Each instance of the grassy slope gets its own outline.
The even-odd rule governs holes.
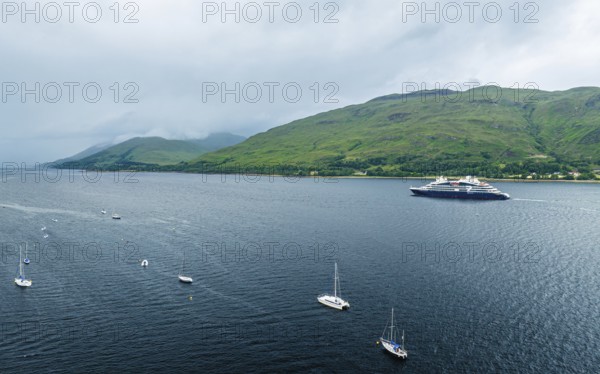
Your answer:
[[[53,164],[61,164],[67,162],[80,160],[84,158],[92,155],[110,147],[110,144],[97,144],[86,149],[72,156],[54,161]]]
[[[73,165],[77,167],[118,167],[118,165],[132,166],[155,165],[165,166],[189,161],[204,153],[217,150],[224,147],[242,142],[245,138],[241,136],[225,133],[219,133],[211,135],[204,139],[178,140],[169,140],[157,137],[134,138],[110,147],[104,146],[99,150],[97,145],[85,151],[66,159],[55,161],[55,164]],[[92,151],[97,148],[97,152]]]
[[[202,153],[206,151],[202,146],[185,141],[179,140],[169,140],[158,137],[151,137],[147,138],[134,138],[111,147],[79,161],[82,165],[88,165],[93,164],[100,167],[115,164],[123,164],[138,163],[164,165],[171,164],[175,164],[184,161],[188,161],[197,157]]]
[[[193,170],[203,163],[260,167],[272,165],[325,166],[361,161],[369,170],[379,165],[389,169],[400,165],[407,160],[429,162],[435,160],[449,160],[465,162],[480,162],[500,165],[531,160],[584,160],[596,165],[600,162],[600,88],[578,88],[566,91],[552,92],[503,89],[500,100],[490,100],[490,96],[496,96],[493,88],[486,97],[483,87],[463,93],[457,101],[451,92],[449,97],[431,96],[440,92],[416,93],[408,96],[391,95],[375,99],[363,104],[355,105],[305,118],[254,136],[240,144],[203,155],[191,163],[189,169]]]
[[[197,144],[201,146],[207,151],[215,151],[219,149],[237,144],[243,142],[246,138],[242,136],[229,133],[215,133],[210,135],[204,139],[192,139],[187,141]]]
[[[204,154],[210,147],[202,142],[167,140],[159,138],[132,139],[81,161],[99,166],[139,163],[162,165],[164,170],[204,171],[203,164],[218,164],[227,168],[238,166],[260,167],[280,165],[325,169],[377,171],[380,167],[387,171],[407,170],[417,162],[453,167],[447,163],[490,165],[502,169],[508,164],[507,172],[519,165],[527,170],[529,162],[547,162],[545,173],[555,171],[559,163],[564,171],[566,162],[573,162],[570,167],[583,160],[590,165],[600,165],[600,88],[582,88],[553,92],[502,89],[501,99],[491,100],[490,96],[496,96],[494,87],[485,96],[485,87],[463,92],[458,99],[450,92],[447,97],[437,92],[416,93],[409,95],[391,95],[298,120],[254,136],[239,144]],[[182,161],[190,162],[180,165],[168,166]],[[213,141],[221,142],[218,136]]]
[[[477,160],[483,159],[481,152],[489,152],[493,159],[520,159],[540,153],[540,146],[533,135],[525,104],[513,102],[513,90],[503,89],[503,98],[497,104],[482,98],[480,89],[475,91],[475,100],[470,100],[465,92],[461,100],[455,103],[441,97],[438,102],[432,97],[425,99],[418,95],[404,99],[396,94],[379,98],[360,105],[351,106],[299,120],[252,137],[241,144],[201,156],[198,161],[220,162],[227,161],[248,165],[255,165],[275,163],[300,164],[323,162],[336,157],[346,159],[393,158],[404,155],[417,156],[425,159],[449,156]]]
[[[533,113],[532,118],[535,123],[539,124],[541,130],[540,135],[547,145],[549,151],[555,152],[558,156],[575,159],[589,159],[596,160],[600,159],[600,88],[577,88],[567,91],[554,93],[538,106]]]

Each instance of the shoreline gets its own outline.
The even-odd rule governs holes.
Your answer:
[[[600,183],[600,180],[567,180],[561,179],[557,180],[543,179],[533,180],[535,179],[495,178],[476,177],[481,181],[490,182],[506,182],[529,183],[581,183],[596,184]],[[416,180],[422,180],[423,182],[436,179],[436,177],[396,177],[374,176],[333,176],[329,177],[322,177],[325,178],[348,179],[393,179]],[[446,178],[454,180],[455,179],[457,180],[465,177],[445,176]]]
[[[306,176],[271,174],[243,173],[248,176],[258,176],[288,178],[311,179],[381,179],[404,180],[419,180],[423,182],[437,179],[435,176],[413,177],[378,176],[359,176],[355,175],[347,176],[324,176],[318,175]],[[505,182],[528,183],[561,183],[600,184],[600,180],[571,180],[559,179],[555,180],[549,179],[527,179],[505,178],[494,178],[476,177],[484,182]],[[201,173],[181,171],[159,171],[137,170],[130,170],[124,169],[122,170],[106,170],[101,172],[113,173],[116,172],[143,173],[172,174],[210,175],[241,175],[241,173]],[[444,176],[449,179],[460,179],[465,176]],[[82,172],[85,169],[74,169]],[[72,169],[59,169],[62,170],[74,170]]]

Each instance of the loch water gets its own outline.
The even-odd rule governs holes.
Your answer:
[[[389,372],[422,373],[502,372],[527,373],[592,373],[600,367],[600,184],[496,182],[492,184],[512,196],[509,201],[461,201],[410,196],[409,186],[426,184],[426,180],[290,178],[223,175],[105,173],[99,176],[78,174],[51,179],[3,175],[0,198],[0,373],[213,372],[241,373],[258,372]],[[401,362],[376,345],[394,306],[397,329],[404,330],[409,358]],[[320,293],[332,291],[334,262],[338,262],[342,296],[351,303],[350,311],[342,312],[324,307],[315,300]],[[24,290],[14,285],[19,259],[18,246],[26,244],[31,263],[24,268],[34,285]],[[177,282],[181,271],[195,280],[191,285]],[[122,220],[110,219],[113,212],[122,215]],[[139,266],[142,259],[148,259],[148,268]]]

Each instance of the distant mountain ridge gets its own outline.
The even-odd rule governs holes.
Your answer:
[[[92,155],[96,153],[100,152],[112,146],[108,143],[100,144],[94,145],[72,156],[54,161],[53,164],[60,164],[72,161],[76,161]]]
[[[170,156],[149,157],[131,143],[116,152],[106,150],[80,160],[79,165],[111,165],[116,168],[135,168],[139,170],[198,172],[240,172],[306,175],[317,173],[321,175],[415,176],[428,175],[475,175],[500,178],[524,175],[549,178],[557,174],[565,176],[582,174],[582,179],[591,178],[600,171],[600,87],[582,87],[554,92],[493,87],[480,87],[466,91],[433,90],[382,96],[361,104],[349,106],[300,119],[253,136],[237,144],[219,143],[223,148],[209,152],[207,147],[187,149],[189,145],[199,145],[194,141],[187,141],[188,145],[172,145],[175,149],[186,150],[182,156],[169,151]]]
[[[228,133],[215,133],[203,139],[190,139],[185,141],[194,143],[199,145],[207,151],[211,152],[227,147],[238,144],[246,140],[246,137],[241,136]]]
[[[204,139],[174,140],[165,139],[160,137],[136,137],[114,145],[96,145],[70,157],[53,162],[60,167],[93,168],[125,168],[133,166],[146,167],[176,164],[189,161],[205,153],[213,151],[229,146],[237,144],[245,139],[245,137],[227,133],[215,133]]]

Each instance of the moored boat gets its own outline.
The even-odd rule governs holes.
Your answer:
[[[27,279],[25,276],[21,254],[21,248],[19,245],[19,275],[14,280],[15,284],[20,287],[29,287],[33,284],[31,279]]]
[[[387,337],[385,333],[388,328],[387,324],[378,342],[378,344],[380,343],[386,351],[397,357],[403,359],[407,359],[408,353],[404,345],[404,331],[402,332],[401,343],[396,342],[396,329],[394,325],[394,310],[392,307],[391,318],[391,322],[389,326],[389,332]]]
[[[335,263],[334,268],[334,295],[327,294],[323,294],[319,295],[317,299],[319,303],[335,309],[342,310],[346,310],[350,308],[349,302],[341,298],[341,290],[337,268],[337,263]]]

